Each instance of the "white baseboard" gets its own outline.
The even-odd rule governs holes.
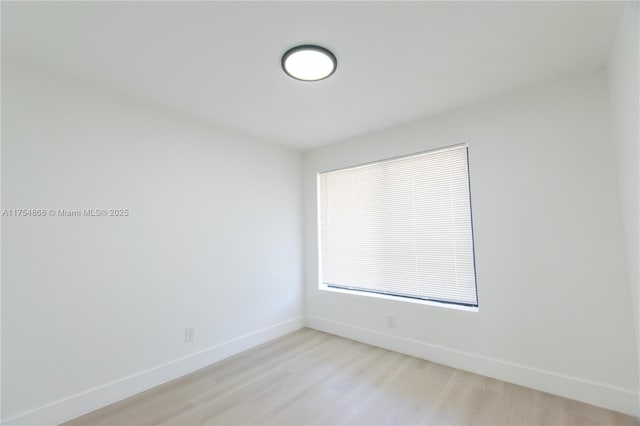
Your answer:
[[[634,416],[640,416],[640,399],[637,391],[620,388],[579,378],[564,375],[466,352],[387,334],[373,330],[308,315],[305,319],[305,325],[310,328],[358,341],[474,373],[598,406]]]
[[[85,391],[17,415],[2,421],[2,425],[56,425],[121,400],[179,377],[266,342],[303,327],[303,317],[291,319],[217,345],[184,357]]]

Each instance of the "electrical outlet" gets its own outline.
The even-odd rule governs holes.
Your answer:
[[[395,322],[395,318],[392,314],[388,314],[387,317],[387,327],[391,328],[395,328],[396,323]]]
[[[187,342],[191,342],[195,340],[195,326],[190,326],[185,329],[185,337],[184,341]]]

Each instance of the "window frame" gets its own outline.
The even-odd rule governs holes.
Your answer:
[[[468,142],[420,151],[371,161],[317,172],[316,177],[316,219],[317,223],[316,230],[317,242],[318,290],[380,299],[392,300],[423,305],[473,312],[479,312],[479,298],[477,272],[475,238],[471,181],[471,175]],[[328,173],[368,166],[427,154],[450,150],[464,147],[466,159],[467,182],[469,194],[469,213],[471,240],[471,253],[473,261],[474,288],[476,299],[476,305],[436,300],[417,296],[396,294],[347,286],[337,286],[323,283],[322,270],[322,248],[321,193],[321,176]]]

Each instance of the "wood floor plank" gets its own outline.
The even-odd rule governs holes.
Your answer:
[[[638,420],[619,413],[444,366],[313,330],[305,328],[160,386],[68,422],[68,426],[163,425],[187,426],[204,425],[526,425],[639,425]]]

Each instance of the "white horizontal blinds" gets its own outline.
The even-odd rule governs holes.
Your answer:
[[[327,285],[477,306],[474,265],[470,198],[466,146],[457,146],[445,149],[353,168],[319,174],[319,201],[321,273],[322,282]]]

